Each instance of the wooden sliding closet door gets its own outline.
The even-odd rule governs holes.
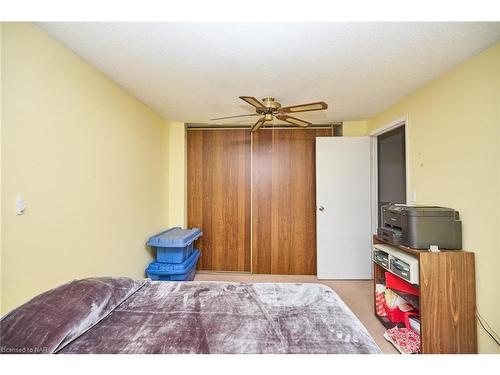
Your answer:
[[[253,168],[252,181],[252,272],[263,274],[316,274],[316,208],[315,185],[315,136],[332,136],[332,129],[264,129],[253,133],[252,150]]]
[[[204,234],[196,244],[201,249],[201,256],[197,269],[215,271],[243,271],[250,272],[251,254],[250,245],[251,205],[251,136],[249,130],[201,130],[189,129],[187,133],[187,167],[188,227],[201,227]]]

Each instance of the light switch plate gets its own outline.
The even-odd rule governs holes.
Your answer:
[[[24,198],[21,196],[17,196],[16,199],[16,214],[18,215],[22,215],[24,212],[26,207],[25,204]]]

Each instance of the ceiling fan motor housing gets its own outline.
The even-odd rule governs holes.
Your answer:
[[[275,101],[275,98],[269,96],[262,98],[262,103],[264,104],[265,108],[261,109],[259,107],[256,111],[260,114],[271,114],[275,113],[281,108],[281,104],[279,102]]]

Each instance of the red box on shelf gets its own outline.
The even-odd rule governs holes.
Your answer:
[[[391,273],[386,271],[385,274],[386,283],[386,287],[390,289],[407,293],[415,296],[419,296],[419,289],[414,286],[408,282],[397,276]]]
[[[398,308],[397,306],[393,308],[390,308],[384,301],[383,305],[386,313],[386,317],[393,323],[404,323],[405,321],[405,313]]]

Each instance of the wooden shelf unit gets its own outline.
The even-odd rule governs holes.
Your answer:
[[[418,250],[398,245],[397,249],[418,257],[419,269],[419,297],[421,354],[455,354],[477,353],[476,297],[475,292],[475,277],[474,252],[459,250],[443,250],[439,252],[430,252],[426,250]],[[385,269],[373,261],[374,290],[377,282],[385,278]],[[375,315],[386,327],[396,325],[380,317],[374,311]],[[374,234],[373,244],[390,244],[380,239]],[[375,306],[375,291],[374,294],[374,308]]]

